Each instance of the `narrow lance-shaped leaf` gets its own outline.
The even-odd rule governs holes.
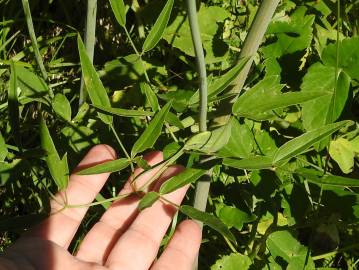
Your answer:
[[[8,150],[4,139],[0,131],[0,162],[4,161],[4,160],[6,157],[8,153]]]
[[[105,107],[111,107],[110,102],[106,90],[103,85],[97,73],[88,56],[84,45],[82,41],[80,36],[78,36],[77,40],[83,76],[87,91],[93,104]],[[99,117],[105,124],[112,125],[112,116],[110,116],[105,114],[99,113]]]
[[[345,177],[333,175],[319,175],[323,173],[309,169],[302,168],[295,171],[295,174],[304,177],[310,182],[319,185],[328,185],[332,186],[349,187],[359,187],[359,179],[357,179]]]
[[[155,112],[159,110],[160,109],[157,97],[156,95],[149,84],[145,82],[141,82],[140,85],[141,90],[145,93],[147,100],[151,107],[153,112]]]
[[[107,113],[113,115],[125,117],[139,117],[152,116],[153,114],[152,112],[146,111],[137,110],[133,110],[118,108],[106,107],[99,105],[94,105],[92,106],[99,110]]]
[[[8,106],[9,120],[12,132],[14,136],[15,142],[19,147],[21,143],[19,131],[19,109],[18,105],[17,88],[17,77],[16,72],[15,65],[13,61],[11,61],[10,64],[11,69],[9,85],[8,92]]]
[[[289,159],[298,155],[309,148],[313,145],[318,142],[335,132],[341,128],[352,121],[342,121],[336,123],[330,124],[308,132],[300,136],[289,141],[280,147],[276,152],[273,159],[273,164],[277,163],[277,162]]]
[[[146,194],[140,201],[138,207],[141,211],[145,209],[146,208],[151,207],[160,197],[160,195],[156,192],[152,191],[147,193]]]
[[[242,159],[237,159],[225,158],[222,163],[227,166],[239,169],[255,170],[262,169],[270,169],[272,166],[272,157],[264,156],[256,156],[254,157]]]
[[[208,97],[210,98],[215,96],[219,94],[225,90],[234,80],[244,67],[248,61],[248,58],[242,58],[234,67],[218,78],[215,78],[213,82],[209,84],[208,89]],[[190,98],[189,103],[190,105],[195,104],[199,102],[199,91],[196,91],[194,95]]]
[[[126,9],[123,0],[109,0],[111,7],[116,19],[120,25],[120,26],[125,27],[126,23]]]
[[[149,33],[143,45],[142,50],[143,53],[148,51],[154,48],[156,45],[161,39],[168,23],[172,9],[174,2],[174,0],[167,0],[167,2],[156,21]]]
[[[236,240],[234,236],[223,222],[219,219],[213,215],[205,212],[200,211],[188,205],[184,205],[179,208],[179,209],[182,213],[193,219],[200,221],[206,225],[207,225],[221,234],[226,238],[232,242],[236,244]]]
[[[57,93],[52,101],[52,105],[55,112],[57,114],[62,118],[67,121],[70,122],[71,120],[71,106],[68,100],[65,95],[61,94],[62,93]]]
[[[160,194],[166,194],[174,191],[186,185],[194,182],[200,178],[203,174],[205,174],[206,170],[191,168],[186,168],[186,169],[177,175],[172,177],[164,182],[161,186],[160,189]]]
[[[69,173],[67,161],[67,157],[65,154],[61,160],[60,158],[54,144],[49,131],[43,118],[40,123],[40,129],[41,145],[43,149],[46,153],[46,162],[49,169],[50,173],[59,189],[59,190],[63,189],[67,186]]]
[[[76,174],[81,175],[87,175],[104,173],[108,173],[120,171],[126,168],[130,163],[130,161],[126,158],[123,158],[119,159],[110,161],[100,164],[84,169],[76,173]]]
[[[170,109],[172,102],[170,101],[157,113],[148,126],[142,134],[138,139],[133,146],[131,153],[131,155],[133,158],[136,154],[141,152],[147,149],[152,147],[157,140],[161,133],[162,128],[164,123],[164,121]]]

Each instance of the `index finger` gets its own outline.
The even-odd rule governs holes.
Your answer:
[[[65,191],[59,191],[51,202],[51,213],[49,217],[34,228],[26,236],[37,237],[51,241],[65,248],[67,248],[71,242],[82,220],[89,207],[63,208],[67,200],[67,205],[81,205],[91,203],[99,192],[109,177],[109,173],[101,173],[103,174],[89,175],[80,175],[72,174],[68,185]],[[109,145],[97,145],[91,149],[77,167],[74,171],[115,159],[115,152]]]

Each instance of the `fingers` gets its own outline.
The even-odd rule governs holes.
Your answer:
[[[67,208],[61,211],[67,200],[67,205],[82,205],[92,202],[105,183],[110,173],[102,173],[104,174],[90,175],[84,175],[84,176],[73,174],[70,176],[70,180],[68,186],[65,191],[59,192],[51,202],[51,216],[48,218],[30,232],[27,236],[38,237],[51,241],[65,248],[67,248],[76,232],[88,208],[88,207]],[[115,152],[110,146],[104,145],[97,145],[91,149],[74,171],[115,159]]]
[[[175,270],[179,269],[184,270],[191,270],[194,262],[199,250],[201,241],[201,230],[199,226],[196,222],[190,220],[186,220],[181,223],[177,228],[175,233],[172,238],[169,244],[161,256],[158,261],[155,262],[151,270]]]
[[[132,222],[138,213],[137,205],[140,199],[137,195],[133,195],[124,199],[114,202],[90,231],[86,236],[81,244],[76,256],[80,259],[85,261],[98,263],[99,264],[104,264],[110,251],[120,236]],[[157,152],[152,152],[144,156],[144,159],[148,162],[151,167],[159,163],[163,160],[162,152],[156,151]],[[141,186],[158,173],[159,168],[155,168],[139,176],[136,180],[137,186]],[[132,179],[131,177],[119,194],[127,194],[133,191],[130,183]],[[144,171],[138,167],[137,168],[134,173],[135,177]]]
[[[149,269],[156,256],[162,239],[165,234],[175,212],[176,212],[176,208],[168,203],[162,201],[158,201],[149,208],[143,210],[137,217],[117,242],[109,255],[105,265],[111,269],[134,269],[138,270],[145,269]],[[175,204],[180,204],[189,186],[186,186],[164,196],[167,200]],[[165,179],[177,174],[184,169],[178,165],[167,169],[162,179]]]

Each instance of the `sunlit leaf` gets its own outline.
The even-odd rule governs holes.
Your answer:
[[[232,253],[232,254],[225,256],[218,260],[216,262],[211,268],[211,270],[247,270],[251,266],[252,262],[249,257],[238,253]]]
[[[155,112],[159,110],[159,105],[158,100],[156,95],[149,84],[145,82],[141,82],[140,85],[141,90],[146,96],[147,100],[151,107],[153,112]]]
[[[213,215],[205,212],[200,211],[188,205],[184,205],[179,208],[179,209],[182,213],[193,219],[200,221],[206,225],[207,225],[221,234],[226,238],[231,241],[231,242],[236,243],[236,239],[234,236],[227,227],[222,221]]]
[[[4,161],[8,153],[8,150],[4,139],[0,131],[0,162]]]
[[[71,106],[68,100],[65,95],[61,94],[62,93],[57,93],[52,101],[52,105],[54,110],[60,117],[69,122],[71,121]]]
[[[137,117],[152,116],[153,114],[154,113],[146,111],[138,110],[133,110],[118,108],[107,107],[99,105],[93,105],[93,107],[103,112],[113,115],[125,117]]]
[[[152,191],[147,193],[146,194],[140,201],[138,207],[140,210],[144,210],[144,209],[152,206],[160,197],[160,195],[156,192]]]
[[[131,155],[133,158],[136,154],[141,152],[149,148],[153,147],[154,144],[160,135],[164,122],[165,119],[171,107],[172,102],[170,101],[159,111],[151,121],[148,126],[138,139],[133,146],[131,153]]]
[[[167,180],[161,185],[160,190],[160,194],[166,194],[174,191],[188,184],[193,183],[197,180],[203,175],[205,174],[206,170],[191,168],[186,168],[185,170]]]
[[[125,27],[126,23],[126,8],[124,4],[123,0],[109,0],[111,7],[116,19],[120,25],[120,26]]]
[[[75,174],[82,175],[88,175],[95,174],[108,173],[120,171],[124,169],[129,166],[130,162],[127,158],[123,158],[119,159],[105,162],[88,168],[81,170]]]

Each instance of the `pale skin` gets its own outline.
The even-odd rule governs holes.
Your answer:
[[[0,270],[11,270],[15,269],[28,270],[40,269],[53,270],[103,270],[107,269],[116,270],[158,270],[162,269],[171,270],[191,270],[199,249],[201,240],[201,230],[195,221],[187,220],[180,223],[168,245],[159,258],[157,256],[161,241],[167,230],[176,211],[175,207],[162,201],[158,201],[151,207],[139,212],[137,206],[140,198],[135,194],[119,201],[115,201],[83,239],[76,254],[72,255],[67,250],[87,211],[88,207],[79,207],[63,209],[64,194],[66,194],[68,205],[81,205],[92,202],[105,183],[110,174],[105,173],[96,175],[82,176],[73,173],[70,178],[69,184],[65,191],[59,192],[51,203],[51,214],[47,219],[25,234],[0,257]],[[76,170],[114,159],[116,154],[113,149],[106,145],[98,145],[91,149],[78,166]],[[158,179],[151,189],[157,190],[162,182],[181,171],[183,167],[176,165],[168,168]],[[179,206],[188,188],[187,186],[164,196],[168,200]],[[151,166],[162,161],[163,157],[161,152],[152,152],[144,157]],[[156,171],[145,173],[138,177],[138,185],[146,183]],[[128,181],[120,193],[125,194],[134,191]],[[135,169],[135,176],[140,173],[142,169]]]

